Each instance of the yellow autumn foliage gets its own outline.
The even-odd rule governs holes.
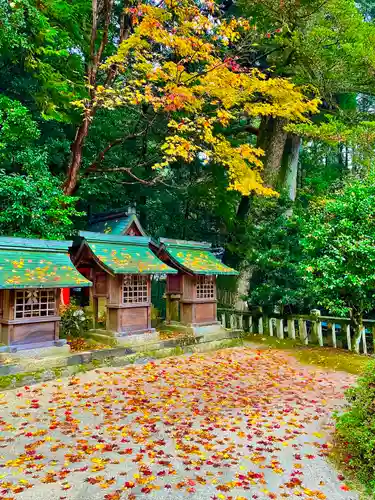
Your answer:
[[[248,31],[253,29],[248,20],[234,19],[227,21],[203,14],[190,0],[167,0],[157,7],[141,4],[129,11],[133,17],[134,32],[122,42],[116,54],[107,60],[106,66],[116,67],[121,76],[121,85],[110,87],[101,86],[96,89],[96,105],[108,108],[119,106],[147,106],[157,113],[164,113],[169,120],[169,134],[161,148],[163,158],[153,169],[163,169],[177,162],[190,163],[198,159],[204,164],[211,162],[224,166],[228,173],[228,189],[247,195],[253,191],[266,195],[274,194],[272,190],[264,186],[261,175],[263,151],[248,144],[234,145],[219,132],[240,118],[269,116],[285,118],[288,122],[308,122],[308,115],[317,112],[319,98],[310,99],[306,94],[308,89],[300,88],[285,78],[269,78],[258,70],[243,71],[233,59],[225,56],[231,43],[238,40]],[[206,8],[214,9],[214,2],[206,2]]]

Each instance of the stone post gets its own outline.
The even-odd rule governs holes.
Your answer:
[[[226,328],[226,318],[225,313],[222,313],[221,316],[221,324],[224,329]]]
[[[315,318],[312,318],[312,333],[314,341],[318,342],[320,346],[323,346],[322,323],[321,325],[320,315],[321,317],[321,311],[317,309],[315,309],[310,311],[310,314]]]
[[[277,318],[276,321],[276,325],[277,337],[280,339],[284,339],[284,328],[283,319],[281,318]]]
[[[300,339],[303,344],[308,345],[308,339],[306,322],[304,319],[300,318],[298,321],[299,327],[299,333]]]
[[[269,335],[272,337],[274,336],[273,319],[274,318],[270,318],[269,317],[268,322]]]
[[[347,340],[348,350],[352,351],[351,338],[351,332],[350,323],[349,323],[345,325],[346,330]]]
[[[263,316],[259,317],[258,322],[258,333],[263,335],[264,331],[263,326],[263,317],[261,317]]]
[[[336,330],[336,326],[335,323],[332,323],[331,327],[332,335],[332,339],[333,347],[336,348],[337,348]]]
[[[362,332],[362,337],[363,349],[363,353],[366,354],[368,353],[367,348],[366,334],[366,330],[365,327],[363,327]]]
[[[244,330],[243,323],[243,316],[242,314],[238,316],[238,326],[239,330],[243,331]]]
[[[294,339],[296,338],[295,329],[295,323],[294,318],[288,318],[287,322],[288,328],[288,337],[292,339]]]

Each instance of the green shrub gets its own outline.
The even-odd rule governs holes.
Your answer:
[[[346,393],[350,406],[346,412],[336,417],[337,421],[336,430],[336,440],[342,453],[344,462],[354,475],[363,483],[367,486],[373,496],[375,497],[375,361],[371,361],[367,367],[364,376],[359,379],[357,386],[350,389]]]
[[[80,337],[84,335],[84,333],[88,331],[91,326],[92,321],[88,316],[86,312],[81,308],[73,303],[66,306],[61,306],[60,311],[61,320],[60,327],[60,337]]]

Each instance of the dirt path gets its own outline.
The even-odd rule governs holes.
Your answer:
[[[281,351],[260,351],[249,348],[235,348],[204,355],[171,358],[158,362],[118,369],[99,370],[83,375],[78,379],[56,381],[6,392],[0,396],[0,498],[25,500],[88,499],[159,499],[226,500],[299,498],[336,500],[359,498],[355,492],[351,492],[326,459],[330,447],[329,436],[332,430],[331,412],[342,405],[344,388],[354,382],[353,376],[340,373],[328,372],[300,365],[294,358]]]

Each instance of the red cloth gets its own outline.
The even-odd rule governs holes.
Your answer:
[[[70,288],[64,288],[62,289],[61,290],[61,299],[62,305],[69,305],[70,301]]]

